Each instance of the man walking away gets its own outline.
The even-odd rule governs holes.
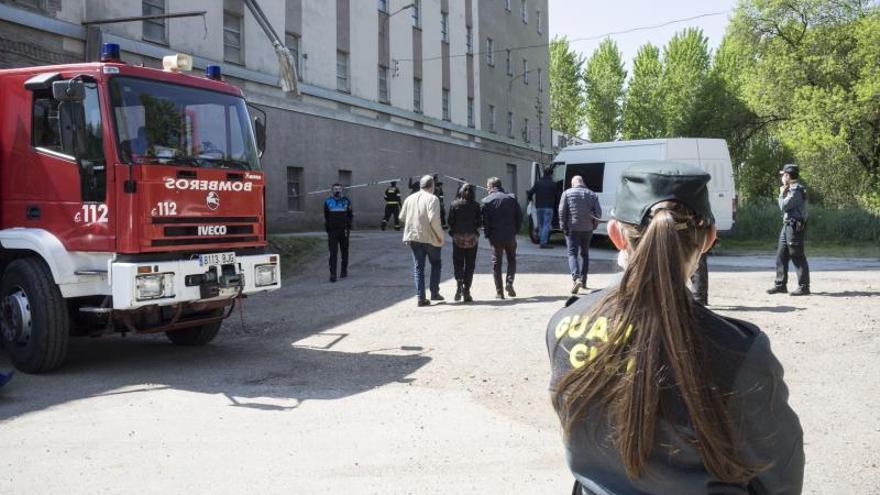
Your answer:
[[[500,179],[495,176],[487,180],[488,195],[482,201],[482,211],[484,231],[492,247],[492,256],[493,270],[497,299],[504,299],[504,288],[510,297],[517,296],[513,286],[516,270],[516,237],[522,222],[522,213],[515,196],[504,191]],[[502,257],[507,259],[507,273],[504,287],[502,287]]]
[[[331,196],[325,200],[324,205],[325,229],[328,235],[329,262],[330,272],[330,282],[337,282],[337,252],[341,250],[341,265],[339,274],[341,278],[347,277],[349,245],[349,237],[353,219],[352,203],[349,198],[343,195],[343,186],[336,182],[331,188]]]
[[[544,249],[553,247],[548,244],[552,224],[556,193],[556,184],[552,177],[552,168],[547,167],[543,169],[543,175],[533,186],[527,193],[528,200],[533,202],[537,215],[540,244],[540,248]]]
[[[807,199],[804,187],[799,181],[799,166],[792,164],[786,164],[780,172],[782,183],[778,200],[778,204],[783,213],[783,224],[779,239],[777,253],[775,286],[766,293],[771,294],[787,292],[788,269],[789,260],[793,263],[796,269],[799,288],[791,292],[792,296],[810,295],[810,280],[808,263],[804,251],[804,241],[807,218]]]
[[[560,225],[565,235],[570,273],[573,281],[572,294],[577,294],[582,287],[586,289],[589,266],[589,246],[593,232],[598,225],[598,220],[601,216],[602,212],[597,195],[585,186],[582,176],[573,176],[571,183],[572,187],[563,193],[558,207]],[[579,254],[582,260],[579,266],[578,259]]]
[[[447,223],[444,194],[442,184],[443,186],[443,182],[439,180],[438,176],[436,173],[433,177],[434,181],[434,195],[438,198],[440,206],[441,220],[442,229],[446,230],[448,228]]]
[[[480,205],[475,200],[474,186],[465,182],[460,188],[456,198],[451,205],[448,217],[449,232],[453,239],[453,264],[457,285],[457,289],[454,300],[458,301],[463,298],[464,302],[473,302],[470,290],[472,284],[478,245],[481,216]]]
[[[384,232],[387,226],[389,218],[393,217],[395,230],[400,230],[399,216],[400,212],[401,198],[400,191],[396,185],[396,181],[391,181],[390,186],[385,191],[384,196],[385,206],[385,210],[381,226],[381,228]]]
[[[401,214],[405,222],[403,237],[403,241],[409,245],[412,251],[414,267],[414,279],[417,296],[417,303],[418,307],[430,305],[425,293],[425,262],[426,256],[431,265],[430,288],[432,301],[444,301],[439,292],[439,286],[441,274],[441,249],[446,238],[441,224],[439,199],[434,195],[434,181],[430,174],[422,177],[419,183],[421,187],[420,191],[407,197],[402,207]]]

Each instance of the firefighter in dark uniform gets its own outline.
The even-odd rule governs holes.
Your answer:
[[[325,200],[324,207],[325,229],[328,235],[329,262],[330,272],[330,282],[337,282],[337,254],[341,251],[341,262],[339,275],[342,279],[347,277],[349,249],[349,240],[353,219],[353,212],[351,200],[343,194],[343,186],[337,182],[331,188],[331,196]]]
[[[786,164],[780,172],[782,184],[778,198],[778,203],[783,215],[783,226],[779,237],[776,262],[776,277],[774,287],[768,290],[767,294],[787,293],[788,269],[789,259],[794,265],[797,273],[798,283],[798,288],[789,294],[793,296],[810,295],[810,279],[809,268],[804,249],[804,241],[807,218],[807,199],[804,187],[799,181],[799,166],[792,164]]]
[[[391,181],[390,186],[385,191],[384,195],[385,207],[385,211],[381,225],[381,229],[384,231],[387,226],[389,218],[393,218],[393,223],[395,230],[400,230],[399,216],[401,204],[401,195],[399,190],[396,185],[396,181]]]
[[[800,495],[802,488],[804,457],[800,421],[789,405],[782,367],[771,351],[768,336],[751,323],[721,316],[695,302],[686,285],[702,253],[710,249],[717,235],[706,186],[710,176],[699,167],[671,162],[633,165],[623,173],[607,233],[621,253],[619,263],[625,268],[619,279],[607,289],[573,299],[550,319],[545,335],[552,365],[551,398],[563,428],[567,462],[576,480],[575,495],[666,495],[749,494]]]
[[[408,186],[410,190],[410,194],[414,194],[419,192],[421,190],[420,185],[420,177],[410,177],[408,179]],[[414,178],[415,178],[417,180],[413,181]]]
[[[446,212],[445,205],[444,194],[442,186],[443,184],[439,179],[438,175],[434,173],[434,184],[435,182],[434,192],[435,196],[439,199],[440,204],[441,218],[442,227],[444,230],[448,229]]]

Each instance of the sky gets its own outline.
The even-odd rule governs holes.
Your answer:
[[[551,40],[556,35],[566,36],[570,39],[599,36],[605,33],[658,24],[708,13],[733,10],[738,0],[549,0],[549,27]],[[622,53],[627,71],[630,71],[632,60],[640,46],[648,41],[661,48],[674,33],[690,26],[701,27],[708,38],[710,48],[714,50],[722,39],[730,13],[677,23],[659,28],[611,36],[617,43]],[[572,47],[587,59],[602,40],[573,42]]]

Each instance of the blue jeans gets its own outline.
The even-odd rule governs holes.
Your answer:
[[[580,280],[585,286],[589,268],[589,246],[593,231],[570,231],[566,236],[566,241],[568,252],[568,262],[571,275],[573,280]],[[579,265],[578,258],[579,254],[583,263]]]
[[[410,242],[410,246],[413,254],[414,270],[414,280],[417,296],[421,300],[426,299],[425,294],[425,274],[426,256],[431,265],[430,286],[431,295],[435,295],[439,294],[439,286],[441,275],[441,248],[426,243]]]
[[[538,226],[540,242],[541,245],[546,245],[549,241],[551,226],[553,218],[553,208],[538,208],[536,209],[538,220]]]

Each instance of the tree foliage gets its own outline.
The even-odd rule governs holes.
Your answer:
[[[622,138],[628,140],[654,138],[664,136],[667,128],[663,109],[664,101],[661,86],[661,79],[663,68],[660,58],[660,49],[648,43],[640,47],[633,61],[632,74],[628,83],[626,98],[623,108],[622,129]]]
[[[586,118],[590,141],[596,142],[605,141],[613,141],[618,137],[620,129],[626,72],[623,67],[622,56],[615,42],[609,38],[603,40],[587,62],[584,74],[584,80],[586,88]]]
[[[661,87],[664,98],[664,112],[666,119],[666,134],[673,137],[688,135],[691,114],[696,111],[703,85],[709,70],[711,57],[708,47],[708,41],[700,28],[689,28],[674,35],[664,48]]]
[[[549,69],[550,87],[550,122],[551,128],[571,135],[577,135],[584,124],[585,114],[582,80],[582,69],[584,62],[583,58],[571,49],[568,40],[564,37],[554,37],[550,44],[550,65]]]

